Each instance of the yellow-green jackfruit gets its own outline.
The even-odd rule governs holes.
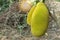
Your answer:
[[[38,2],[36,6],[33,10],[29,10],[32,12],[28,13],[27,21],[28,20],[27,22],[30,26],[31,24],[31,31],[32,35],[36,36],[40,36],[44,34],[48,27],[49,19],[49,14],[48,10],[46,6],[43,2],[39,2],[39,4]]]

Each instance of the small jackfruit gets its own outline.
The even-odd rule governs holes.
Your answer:
[[[36,36],[40,36],[44,34],[48,27],[49,18],[49,14],[48,10],[46,6],[43,2],[39,2],[39,4],[38,2],[33,12],[31,19],[31,31],[32,35]]]
[[[31,25],[31,17],[33,12],[35,8],[35,5],[34,5],[29,12],[27,16],[27,24]]]
[[[31,24],[31,31],[32,35],[37,36],[42,36],[44,34],[48,27],[49,19],[49,12],[46,6],[43,2],[38,2],[36,6],[33,6],[28,14],[27,18],[27,22],[30,26]]]

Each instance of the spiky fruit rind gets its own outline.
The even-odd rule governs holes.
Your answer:
[[[39,2],[36,6],[36,7],[32,15],[31,22],[31,31],[32,35],[36,36],[40,36],[43,35],[48,27],[49,15],[48,9],[47,8],[45,4],[41,2]]]

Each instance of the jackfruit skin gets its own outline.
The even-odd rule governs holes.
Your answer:
[[[27,24],[31,25],[31,20],[32,14],[36,6],[34,5],[30,10],[27,16]]]
[[[48,10],[46,6],[43,2],[41,2],[37,3],[37,4],[32,15],[31,20],[31,31],[32,35],[37,36],[38,37],[43,35],[47,29],[48,28],[49,18],[49,14]]]

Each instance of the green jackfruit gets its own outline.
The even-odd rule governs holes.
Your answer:
[[[49,14],[48,10],[46,6],[43,2],[39,2],[39,4],[38,2],[32,14],[32,17],[30,18],[31,20],[31,31],[32,35],[36,36],[40,36],[44,34],[48,27],[49,19]]]
[[[27,22],[30,26],[31,24],[31,31],[32,35],[36,36],[40,36],[44,34],[48,27],[49,18],[49,14],[48,10],[46,6],[43,2],[39,2],[38,4],[37,2],[37,5],[32,7],[27,16]]]
[[[34,5],[29,12],[27,16],[27,24],[31,25],[31,17],[33,12],[35,8],[35,5]]]

